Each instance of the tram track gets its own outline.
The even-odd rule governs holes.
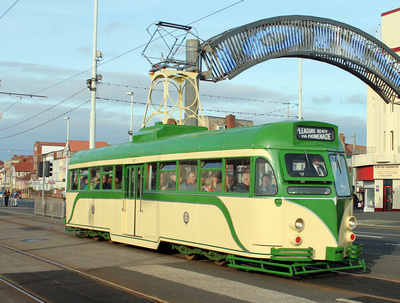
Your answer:
[[[88,273],[82,271],[62,264],[39,256],[10,246],[6,245],[0,243],[0,247],[4,248],[31,258],[51,265],[66,271],[73,273],[100,283],[120,290],[126,293],[128,293],[144,300],[143,302],[154,302],[165,303],[166,301],[161,300],[152,296],[139,292],[135,290],[115,283]],[[38,302],[49,302],[47,301],[43,301],[39,296],[35,295],[30,291],[25,289],[17,283],[13,282],[8,279],[4,277],[0,276],[0,280],[17,290],[27,295]]]
[[[4,277],[3,278],[0,274],[0,282],[1,282],[11,287],[18,292],[27,297],[31,299],[35,302],[46,303],[46,301],[29,291],[26,290],[19,285]]]

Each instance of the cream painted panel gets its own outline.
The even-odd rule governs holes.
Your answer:
[[[275,198],[258,198],[251,200],[252,212],[252,230],[251,234],[252,240],[252,244],[258,245],[277,246],[282,246],[283,242],[283,232],[282,228],[283,220],[283,212],[284,206],[282,205],[278,207],[275,203]]]

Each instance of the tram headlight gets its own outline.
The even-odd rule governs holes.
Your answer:
[[[289,223],[291,228],[296,231],[300,231],[304,229],[304,222],[302,218],[292,218]]]
[[[347,228],[351,230],[355,228],[357,225],[357,221],[355,217],[353,216],[352,216],[348,218],[347,223]]]

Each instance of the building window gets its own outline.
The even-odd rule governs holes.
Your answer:
[[[390,131],[390,142],[391,146],[390,147],[392,152],[394,149],[394,131]]]

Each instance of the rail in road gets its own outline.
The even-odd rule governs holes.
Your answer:
[[[75,237],[64,232],[64,227],[61,220],[27,214],[18,209],[0,207],[0,227],[3,231],[0,235],[0,276],[1,280],[0,295],[3,299],[9,296],[26,296],[26,301],[39,302],[34,300],[61,302],[70,302],[74,300],[89,302],[97,300],[106,301],[133,302],[202,302],[207,301],[230,302],[331,302],[400,302],[400,279],[386,279],[373,275],[373,271],[361,272],[357,274],[337,273],[294,279],[245,272],[230,268],[216,266],[212,263],[204,260],[196,261],[188,261],[179,254],[167,254],[120,244],[93,241],[92,239]],[[31,298],[22,293],[18,294],[14,285],[34,297]]]

